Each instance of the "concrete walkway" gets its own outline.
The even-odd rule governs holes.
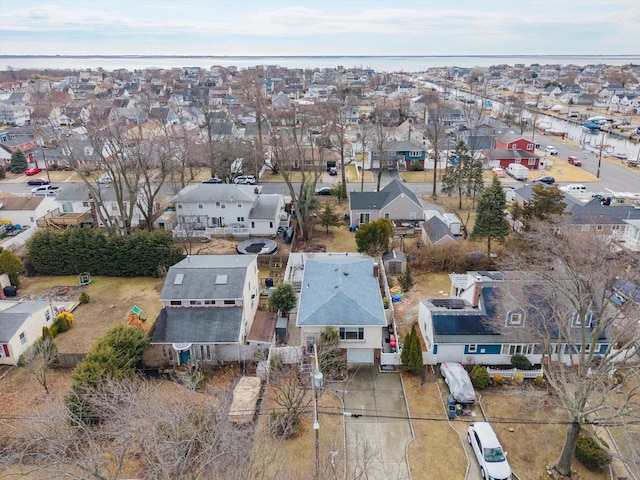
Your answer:
[[[350,372],[350,381],[341,385],[345,390],[343,397],[345,411],[362,417],[346,417],[345,422],[348,472],[346,478],[366,478],[370,480],[404,480],[411,479],[405,454],[407,444],[412,437],[402,385],[398,373],[380,373],[376,366],[363,366]]]

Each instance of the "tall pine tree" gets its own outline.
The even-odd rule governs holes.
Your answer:
[[[483,238],[487,238],[487,254],[490,259],[491,253],[491,239],[503,239],[507,236],[509,229],[505,214],[506,200],[505,193],[499,180],[494,176],[493,181],[491,186],[484,190],[480,197],[476,211],[476,219],[472,233],[472,237]]]

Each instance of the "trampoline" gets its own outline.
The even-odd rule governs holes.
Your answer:
[[[236,248],[239,254],[274,254],[277,250],[277,245],[275,241],[269,239],[263,238],[255,238],[253,239],[246,240],[238,244]]]

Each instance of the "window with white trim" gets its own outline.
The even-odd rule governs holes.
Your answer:
[[[205,208],[204,207],[203,204],[198,204],[198,208],[201,209]]]
[[[537,162],[536,158],[529,158],[527,163],[531,166],[536,165],[536,160]]]
[[[215,305],[216,303],[216,301],[214,300],[204,300],[204,305]]]
[[[534,349],[534,344],[503,344],[502,347],[501,352],[503,355],[507,355],[511,356],[516,355],[529,355],[533,353]]]
[[[581,231],[589,231],[590,229],[590,225],[586,224],[581,226]]]
[[[410,220],[416,220],[417,216],[417,213],[415,212],[410,212],[409,217]]]
[[[192,306],[198,306],[202,305],[202,302],[199,300],[190,300],[189,304]]]
[[[477,353],[477,344],[471,344],[469,345],[468,346],[468,353]]]
[[[526,150],[532,151],[534,148],[533,149],[534,145],[529,143],[528,145],[527,143]]]
[[[224,305],[236,305],[236,301],[234,300],[224,300]]]
[[[27,342],[26,334],[23,331],[21,334],[20,332],[19,338],[22,345],[25,345]]]
[[[364,340],[364,328],[360,327],[341,327],[339,330],[340,340]]]
[[[51,312],[50,310],[46,310],[45,313],[45,318],[47,324],[50,320],[51,322]]]
[[[170,303],[171,306],[180,306],[182,305],[182,301],[178,300],[171,300]]]
[[[384,218],[389,219],[390,219],[390,214],[389,212],[385,212],[384,214]]]
[[[596,227],[597,232],[598,231],[602,231],[603,230],[603,226],[602,224],[598,224]]]

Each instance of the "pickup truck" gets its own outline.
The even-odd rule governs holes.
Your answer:
[[[34,196],[54,196],[58,194],[60,190],[60,186],[44,185],[31,189],[31,194]]]

